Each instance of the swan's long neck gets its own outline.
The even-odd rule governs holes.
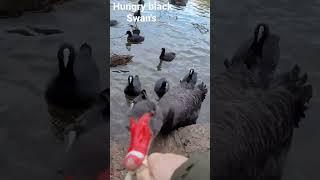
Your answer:
[[[165,54],[165,49],[162,49],[161,55],[159,56],[163,57]]]

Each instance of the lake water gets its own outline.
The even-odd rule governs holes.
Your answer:
[[[126,46],[127,41],[126,36],[119,38],[125,34],[127,30],[131,30],[130,26],[135,24],[127,21],[127,15],[133,12],[127,11],[121,11],[113,10],[113,2],[124,4],[137,4],[137,1],[130,1],[119,0],[110,2],[110,17],[120,23],[116,26],[110,28],[110,39],[111,53],[122,54],[129,54],[134,55],[133,62],[123,66],[119,66],[110,69],[111,109],[111,136],[116,137],[126,137],[128,133],[125,127],[129,123],[127,115],[128,109],[123,91],[127,83],[128,75],[139,75],[142,86],[154,100],[156,96],[153,90],[154,84],[160,77],[165,77],[169,82],[171,87],[177,84],[182,77],[193,67],[198,74],[198,83],[205,82],[210,93],[210,32],[206,32],[210,27],[210,6],[209,0],[189,0],[186,7],[179,7],[173,6],[172,11],[152,11],[147,9],[141,14],[144,16],[156,16],[156,22],[138,22],[137,24],[141,32],[140,35],[145,36],[145,41],[140,44],[134,44],[129,47]],[[203,103],[198,122],[209,122],[210,116],[210,96],[209,93]],[[176,53],[176,58],[171,62],[163,62],[161,66],[161,71],[158,67],[159,63],[159,56],[163,47],[168,51],[172,51]],[[165,4],[169,1],[152,1],[144,1],[146,2],[156,3]],[[130,71],[127,73],[117,73],[116,70],[121,70]]]

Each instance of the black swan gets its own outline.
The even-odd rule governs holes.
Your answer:
[[[308,103],[312,96],[312,86],[307,84],[307,75],[300,76],[300,68],[296,65],[291,71],[277,75],[273,74],[279,59],[280,54],[279,43],[280,38],[276,35],[271,33],[266,24],[258,24],[255,32],[254,37],[243,43],[241,47],[237,50],[231,62],[225,63],[227,68],[225,72],[214,77],[213,90],[214,99],[213,104],[214,111],[212,121],[213,125],[212,128],[213,136],[212,152],[214,164],[211,171],[214,180],[281,180],[283,167],[292,140],[294,129],[298,127],[301,118],[305,117],[305,112]],[[257,38],[260,27],[264,27],[264,32],[261,39]]]
[[[169,82],[165,79],[167,78],[160,78],[160,79],[156,81],[154,88],[154,90],[157,95],[160,100],[161,98],[169,89]]]
[[[141,91],[141,83],[139,79],[139,77],[137,74],[134,78],[131,74],[129,77],[128,75],[128,83],[124,90],[125,95],[129,97],[135,97],[139,95]]]
[[[127,40],[129,43],[140,43],[144,41],[144,37],[139,35],[140,34],[133,34],[129,31],[127,31],[126,34],[128,35]]]
[[[205,84],[201,83],[193,89],[189,89],[178,85],[173,87],[160,99],[158,103],[154,102],[147,98],[136,103],[130,111],[131,135],[131,141],[132,143],[124,163],[128,170],[134,170],[142,163],[143,157],[136,156],[136,153],[143,156],[147,154],[147,148],[150,144],[152,140],[145,134],[151,133],[152,139],[158,135],[166,135],[175,129],[188,125],[195,124],[198,117],[198,114],[201,108],[201,105],[204,100],[207,93],[207,89]],[[134,147],[135,140],[144,141],[143,144],[145,148]],[[143,137],[146,135],[147,137],[139,140],[139,137]]]
[[[162,48],[162,51],[159,57],[160,60],[165,61],[169,61],[169,62],[175,59],[176,55],[174,52],[167,52],[166,54],[165,49],[166,48]]]

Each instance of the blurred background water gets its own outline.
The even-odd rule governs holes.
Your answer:
[[[65,147],[63,143],[57,141],[51,129],[50,116],[44,94],[48,82],[57,71],[57,51],[62,42],[68,42],[74,44],[77,50],[83,42],[87,42],[92,46],[94,59],[98,65],[101,76],[101,85],[103,90],[108,84],[108,76],[106,60],[106,33],[104,19],[106,12],[103,1],[78,0],[64,3],[53,11],[49,13],[26,13],[22,16],[18,18],[0,19],[0,50],[1,54],[0,69],[0,118],[0,180],[32,179],[37,180],[43,179],[50,180],[58,180],[64,178],[56,172],[62,167],[62,161],[65,154]],[[17,34],[7,34],[7,30],[19,28],[29,30],[27,26],[44,27],[63,30],[64,33],[47,36],[32,32],[35,36],[24,36]]]
[[[123,4],[137,4],[138,0],[115,0],[110,2],[110,17],[120,23],[116,26],[110,28],[110,38],[111,53],[122,54],[129,54],[134,55],[133,62],[123,66],[119,66],[110,69],[111,110],[111,136],[117,138],[126,137],[128,133],[125,127],[128,123],[128,118],[126,114],[128,110],[123,90],[127,84],[127,77],[130,75],[139,75],[142,86],[147,92],[152,99],[156,98],[153,88],[155,83],[159,78],[164,77],[169,81],[171,87],[178,84],[180,79],[193,67],[198,74],[198,83],[203,82],[206,84],[210,93],[210,14],[210,0],[189,0],[186,7],[180,7],[172,5],[173,10],[167,11],[152,11],[147,8],[142,12],[142,16],[156,16],[156,22],[138,22],[137,25],[141,32],[140,35],[145,36],[145,41],[140,44],[134,44],[129,47],[126,46],[127,41],[126,36],[119,38],[125,34],[127,30],[131,30],[130,25],[134,25],[134,22],[127,22],[127,15],[132,11],[123,11],[113,10],[113,2]],[[203,103],[198,122],[209,122],[210,116],[210,95],[209,93]],[[176,53],[176,58],[171,62],[163,62],[159,70],[159,56],[163,47],[168,51],[172,51]],[[159,0],[144,0],[147,7],[148,2],[153,3],[165,4],[169,1]],[[125,70],[129,73],[116,73],[115,70]]]
[[[319,158],[320,146],[319,140],[320,134],[319,128],[320,86],[320,75],[319,71],[320,63],[319,59],[320,55],[320,38],[319,34],[320,30],[320,0],[305,1],[293,0],[283,0],[279,1],[273,0],[258,0],[254,1],[246,0],[242,1],[224,0],[219,0],[214,2],[214,59],[213,63],[214,67],[213,72],[217,74],[225,69],[223,65],[223,59],[231,57],[234,52],[239,46],[241,42],[252,35],[253,30],[257,23],[262,22],[268,23],[272,31],[280,36],[280,41],[281,57],[278,71],[285,71],[292,67],[296,64],[300,65],[302,71],[308,73],[309,81],[313,86],[313,98],[311,99],[310,108],[306,113],[306,118],[302,120],[299,128],[295,131],[291,149],[288,158],[284,174],[283,180],[319,180],[320,156]]]

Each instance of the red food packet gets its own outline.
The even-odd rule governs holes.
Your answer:
[[[140,118],[139,118],[137,122],[136,122],[134,118],[130,117],[130,145],[128,149],[128,152],[125,158],[124,163],[125,166],[128,170],[133,171],[140,167],[148,151],[148,150],[152,136],[152,132],[149,126],[149,121],[150,121],[152,117],[152,113],[146,113]]]

